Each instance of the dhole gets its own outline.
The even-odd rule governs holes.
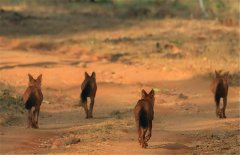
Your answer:
[[[221,71],[216,71],[215,69],[215,78],[212,82],[211,87],[211,89],[214,95],[214,99],[216,104],[216,113],[217,117],[222,118],[226,118],[225,112],[227,104],[228,87],[228,78],[229,72],[227,72],[223,74],[221,74]],[[224,108],[220,109],[220,99],[223,98],[223,107]]]
[[[29,83],[27,88],[23,95],[23,100],[25,104],[25,107],[28,111],[28,128],[30,127],[35,128],[39,128],[38,124],[38,120],[40,109],[41,104],[43,100],[43,95],[41,89],[42,74],[37,77],[39,78],[35,79],[31,76],[33,75],[28,74],[29,79]]]
[[[154,117],[154,104],[155,100],[154,95],[154,90],[151,90],[149,94],[148,95],[144,89],[142,91],[142,97],[137,103],[134,109],[134,112],[136,125],[138,132],[138,140],[142,148],[146,148],[148,146],[147,141],[149,141],[151,137],[152,131],[152,121]],[[146,136],[147,131],[149,131],[148,135]]]
[[[86,118],[92,118],[93,116],[92,114],[93,110],[95,97],[97,89],[96,79],[96,75],[94,71],[91,75],[90,77],[86,71],[85,73],[85,78],[81,86],[82,91],[80,95],[80,105],[83,106],[84,110],[86,114]],[[87,101],[87,97],[90,97],[91,102],[90,103],[90,107],[88,110]]]

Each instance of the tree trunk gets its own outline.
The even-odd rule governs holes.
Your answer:
[[[203,13],[205,18],[208,18],[209,17],[208,13],[207,13],[204,5],[203,0],[199,0],[199,4],[202,12]]]

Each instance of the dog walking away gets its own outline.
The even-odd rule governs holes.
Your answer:
[[[228,80],[229,72],[226,72],[222,74],[221,71],[216,71],[215,69],[215,78],[212,82],[211,86],[211,90],[214,95],[214,98],[216,106],[216,116],[220,118],[226,118],[225,112],[227,104],[228,88]],[[224,107],[220,108],[220,99],[223,98],[223,106]]]
[[[139,144],[143,147],[141,148],[145,148],[149,145],[146,143],[150,140],[152,133],[152,121],[154,117],[154,105],[155,99],[154,94],[154,90],[151,90],[148,95],[144,89],[142,91],[142,97],[137,103],[134,109],[134,112],[136,125],[138,132],[138,138]],[[147,133],[148,130],[148,135],[146,135]]]
[[[30,127],[35,128],[39,128],[38,123],[38,121],[40,109],[41,104],[43,100],[43,95],[41,89],[42,78],[42,74],[37,77],[39,78],[35,79],[31,76],[33,75],[28,74],[29,79],[29,83],[27,88],[23,95],[23,99],[25,106],[25,107],[28,111],[28,128]]]
[[[80,104],[84,109],[86,116],[86,118],[92,118],[93,116],[93,110],[95,99],[97,88],[96,79],[96,75],[94,71],[91,75],[91,77],[86,71],[85,73],[85,78],[81,86],[82,91],[80,95]],[[87,97],[91,98],[90,99],[90,108],[88,108],[87,101]]]

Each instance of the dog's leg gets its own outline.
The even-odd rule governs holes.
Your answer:
[[[149,145],[147,143],[146,140],[146,135],[147,129],[143,129],[142,127],[142,147],[145,148]]]
[[[225,112],[227,104],[227,96],[223,98],[223,103],[222,114],[223,116],[221,117],[226,118]]]
[[[149,121],[149,128],[148,129],[149,133],[146,138],[146,142],[150,140],[152,132],[152,121]]]
[[[90,106],[89,117],[92,118],[93,117],[92,112],[93,114],[93,109],[95,100],[93,96],[91,98],[90,96],[91,103],[90,101]]]
[[[144,137],[145,139],[144,134],[144,130],[141,126],[141,144],[143,149],[145,146],[145,140]]]
[[[35,107],[33,107],[30,109],[31,117],[31,127],[34,128],[35,126]]]
[[[138,141],[141,146],[141,129],[138,125],[137,129],[138,127]],[[137,123],[138,123],[138,122],[137,121]]]
[[[223,118],[221,117],[220,104],[220,97],[215,97],[216,107],[216,116],[220,118]]]
[[[83,106],[86,116],[85,118],[89,118],[89,114],[87,104],[87,102],[86,102],[81,105]]]
[[[38,123],[39,116],[40,108],[39,108],[37,109],[36,110],[35,124],[35,127],[38,128],[39,128]]]
[[[28,112],[28,116],[27,120],[28,118],[27,122],[28,126],[27,124],[27,128],[30,128],[32,125],[32,120],[31,116],[32,118],[31,113],[31,109],[29,109]]]
[[[34,107],[33,106],[31,110],[32,112],[32,128],[38,128],[36,122],[37,124],[37,112],[38,110]]]

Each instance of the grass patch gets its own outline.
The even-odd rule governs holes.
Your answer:
[[[121,111],[119,110],[115,110],[110,113],[110,116],[118,119],[123,118],[123,116],[125,116],[131,113],[132,113],[132,109],[128,109]]]
[[[236,72],[231,72],[229,73],[229,77],[228,84],[231,86],[238,86],[239,88],[240,84],[240,72],[238,71]],[[214,72],[211,72],[207,73],[203,75],[201,75],[204,79],[211,80],[213,80],[215,78],[215,74]]]
[[[39,42],[41,43],[37,43],[30,46],[30,48],[34,50],[45,51],[53,51],[57,49],[58,45],[56,43],[50,42]]]
[[[22,99],[22,97],[15,93],[13,89],[10,87],[3,84],[0,84],[0,115],[1,117],[0,122],[1,124],[5,122],[10,118],[13,116],[20,115],[24,114],[24,105]]]
[[[121,112],[118,110],[114,110],[116,111],[112,111],[110,114],[110,116],[115,117],[115,118],[120,119],[121,117]]]

